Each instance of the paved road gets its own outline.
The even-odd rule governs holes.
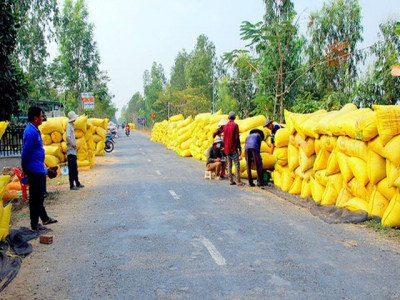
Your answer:
[[[114,151],[104,159],[114,162],[97,166],[92,171],[96,176],[86,183],[85,199],[75,202],[68,223],[67,212],[57,212],[61,223],[53,226],[57,238],[51,249],[33,257],[30,263],[21,268],[37,268],[35,276],[24,279],[26,287],[38,299],[400,299],[399,278],[400,257],[397,246],[381,239],[361,226],[327,224],[305,209],[279,198],[270,192],[248,187],[229,186],[228,181],[203,180],[204,162],[178,156],[163,145],[149,141],[149,137],[134,131],[130,137],[120,136]],[[15,288],[22,281],[19,276],[0,296],[19,296]]]

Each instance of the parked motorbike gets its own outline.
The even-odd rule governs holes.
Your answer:
[[[115,142],[113,138],[116,136],[116,133],[112,133],[112,134],[106,136],[105,145],[105,149],[104,147],[105,152],[110,153],[114,150],[114,146]]]

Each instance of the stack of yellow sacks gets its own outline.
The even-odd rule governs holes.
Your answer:
[[[76,120],[74,125],[77,147],[77,163],[80,170],[89,170],[95,163],[95,155],[104,155],[104,148],[108,119],[98,119],[94,118],[88,119],[87,115],[81,115]],[[68,122],[68,117],[57,117],[55,118],[50,118],[39,127],[41,133],[45,151],[45,165],[48,167],[54,167],[62,163],[66,162],[67,156],[66,129]]]
[[[5,208],[1,202],[0,209],[0,237],[1,241],[5,241],[6,238],[9,233],[9,228],[11,215],[11,211],[12,205],[10,202]],[[0,199],[2,199],[6,189],[7,184],[9,183],[10,177],[9,175],[0,175]]]
[[[9,123],[5,121],[1,121],[0,124],[0,139],[1,139],[5,131],[6,130]]]
[[[372,217],[382,218],[382,226],[400,226],[400,198],[399,194],[400,176],[400,106],[383,106],[375,105],[372,110],[368,108],[357,109],[353,104],[347,104],[341,110],[328,112],[318,111],[312,114],[302,115],[285,112],[286,127],[290,133],[288,149],[288,168],[277,167],[274,173],[274,183],[282,189],[293,194],[300,194],[302,198],[311,196],[313,200],[323,205],[334,205],[346,208],[352,211],[365,211]]]

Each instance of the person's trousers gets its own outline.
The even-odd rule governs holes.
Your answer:
[[[31,228],[35,230],[40,218],[44,222],[48,221],[49,217],[44,206],[44,189],[43,191],[45,177],[43,173],[31,172],[26,172],[28,176],[29,186],[29,206],[30,212]]]
[[[237,183],[240,182],[240,169],[239,156],[237,151],[236,151],[231,154],[227,155],[228,163],[228,177],[230,181],[233,181],[232,166],[232,162],[236,163],[235,164],[236,174],[236,181]]]
[[[206,167],[207,170],[210,171],[214,172],[216,175],[217,176],[222,177],[224,174],[226,163],[227,162],[223,162],[219,161],[220,162],[209,163]]]
[[[70,188],[73,188],[75,185],[76,183],[76,186],[80,186],[80,183],[78,177],[78,171],[77,160],[77,156],[72,154],[69,154],[68,157],[68,166],[69,176]]]
[[[255,149],[247,149],[245,152],[245,157],[247,165],[248,180],[250,185],[254,184],[253,183],[252,173],[251,167],[253,160],[254,162],[256,167],[258,180],[260,185],[264,185],[263,176],[263,171],[262,158],[260,154],[260,152]]]

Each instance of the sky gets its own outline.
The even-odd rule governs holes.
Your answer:
[[[256,22],[261,21],[264,13],[264,1],[260,0],[111,0],[86,0],[89,13],[89,22],[95,25],[94,36],[101,58],[101,69],[107,72],[111,80],[108,85],[110,92],[115,96],[112,101],[118,109],[117,118],[120,116],[122,107],[128,103],[133,94],[140,92],[143,96],[143,74],[146,70],[150,70],[153,62],[162,65],[168,80],[177,54],[184,49],[189,53],[194,49],[198,35],[204,34],[215,44],[217,57],[236,49],[244,49],[247,42],[240,40],[240,26],[243,21]],[[390,18],[400,20],[400,5],[399,0],[358,0],[361,8],[364,41],[359,48],[368,47],[378,40],[379,24]],[[296,10],[300,17],[299,23],[304,34],[310,12],[318,10],[322,8],[324,1],[310,0],[293,0]]]

